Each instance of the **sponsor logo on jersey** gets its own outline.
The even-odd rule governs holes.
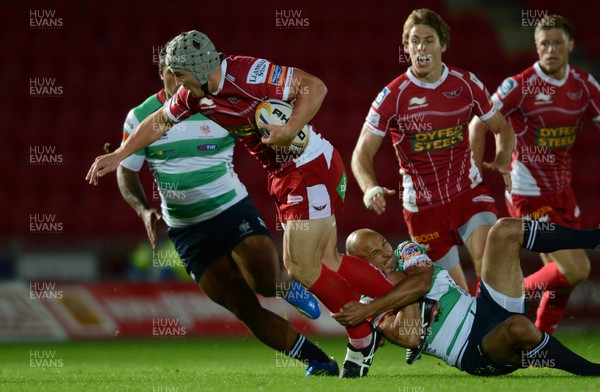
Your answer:
[[[287,204],[296,205],[300,203],[304,200],[302,195],[296,195],[288,194],[287,199]]]
[[[552,102],[551,97],[549,94],[546,94],[542,92],[540,92],[536,95],[535,100],[535,104],[545,104],[550,103]]]
[[[493,197],[486,195],[478,195],[471,200],[474,202],[482,202],[495,203],[495,199]]]
[[[239,226],[239,230],[240,236],[244,235],[253,231],[250,224],[245,220],[243,220],[241,224]]]
[[[547,214],[554,210],[549,206],[543,206],[531,213],[524,216],[524,219],[534,220],[544,222],[549,222],[551,217]]]
[[[206,124],[201,124],[199,128],[200,132],[203,136],[205,136],[209,135],[211,131],[210,126]]]
[[[267,227],[265,223],[261,217],[257,217],[258,220],[260,225],[264,227],[264,228],[268,228]]]
[[[266,59],[258,59],[252,66],[248,74],[246,82],[249,84],[257,84],[264,83],[266,79],[267,75],[267,71],[269,63]]]
[[[232,104],[236,104],[240,102],[241,100],[240,98],[236,96],[231,96],[233,97],[228,97],[228,99]]]
[[[567,96],[572,100],[579,100],[582,96],[584,91],[580,90],[576,92],[567,92]]]
[[[197,150],[202,151],[212,151],[217,150],[218,146],[217,144],[203,144],[197,146]]]
[[[177,149],[169,149],[167,150],[158,150],[156,153],[157,156],[160,157],[171,155],[175,154],[176,150]]]
[[[419,243],[420,244],[425,244],[431,241],[440,237],[439,231],[435,231],[435,232],[418,235],[414,236],[413,239],[414,241]]]
[[[130,132],[134,130],[134,126],[132,120],[128,117],[127,119],[126,117],[126,122],[125,122],[127,130]]]
[[[426,97],[421,98],[417,97],[414,97],[409,100],[409,105],[421,105],[425,103],[426,103]]]
[[[276,65],[271,68],[271,70],[269,74],[269,83],[273,85],[280,86],[284,85],[285,78],[284,74],[285,75],[287,68],[288,67]]]
[[[462,93],[463,89],[461,86],[459,89],[447,92],[443,92],[443,94],[446,98],[450,98],[450,99],[458,97]]]
[[[551,127],[539,128],[536,129],[536,145],[540,147],[555,148],[565,148],[573,145],[576,139],[577,133],[579,129],[579,124],[574,126]]]
[[[374,107],[378,108],[385,99],[388,94],[390,91],[386,86],[378,95],[375,100],[373,104]]]
[[[312,208],[318,211],[320,211],[324,209],[327,205],[327,202],[326,204],[318,206],[312,205]]]
[[[380,115],[380,114],[376,112],[373,108],[371,108],[366,119],[368,123],[372,125],[373,127],[377,128],[379,127]]]
[[[513,90],[518,86],[517,82],[511,77],[510,77],[506,79],[505,79],[500,86],[497,91],[497,93],[500,98],[504,98]]]
[[[417,133],[410,135],[411,145],[411,149],[413,153],[431,152],[453,147],[454,146],[461,143],[465,140],[464,134],[465,124],[460,124],[452,127]]]
[[[421,98],[417,97],[413,97],[409,100],[408,105],[409,105],[408,110],[412,110],[428,106],[429,105],[425,102],[427,101],[427,97],[426,96]]]
[[[216,107],[216,106],[215,102],[211,99],[206,97],[204,97],[200,99],[200,104],[202,107],[202,109],[211,109]]]

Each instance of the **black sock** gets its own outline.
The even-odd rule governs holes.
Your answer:
[[[560,369],[577,375],[588,376],[600,376],[600,364],[593,363],[587,360],[573,352],[566,347],[555,338],[545,333],[543,333],[541,342],[531,350],[523,353],[521,367],[525,368],[530,366],[539,367],[547,367]]]
[[[524,220],[524,237],[523,248],[537,252],[544,253],[548,253],[563,249],[600,249],[600,229],[583,230],[570,228],[549,222],[544,222]]]
[[[288,356],[299,360],[303,362],[308,365],[312,361],[316,360],[320,362],[328,362],[330,359],[322,350],[309,340],[299,333],[298,336],[292,347],[293,348],[289,351],[283,353]]]

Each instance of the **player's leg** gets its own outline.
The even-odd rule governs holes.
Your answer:
[[[219,225],[218,234],[211,246],[215,246],[215,242],[220,242],[224,245],[239,268],[245,280],[254,291],[266,297],[278,295],[284,298],[304,315],[313,319],[320,317],[320,310],[318,302],[315,297],[299,284],[291,280],[280,259],[273,240],[258,212],[250,200],[246,198],[219,215],[215,224]]]
[[[456,230],[469,252],[473,263],[477,279],[476,290],[481,276],[481,270],[483,257],[488,233],[490,229],[497,220],[495,204],[494,200],[489,194],[487,187],[481,186],[472,190],[468,198],[468,202],[464,205],[465,211],[460,221],[465,222],[464,218],[467,217],[466,223],[461,224]],[[478,200],[477,202],[470,200]]]
[[[590,362],[571,351],[553,337],[537,329],[533,323],[523,315],[512,315],[492,329],[483,339],[481,347],[485,356],[495,364],[500,366],[507,365],[523,368],[531,366],[556,368],[580,375],[600,376],[600,364],[595,364]]]
[[[427,252],[437,259],[432,259],[437,266],[446,270],[457,284],[466,291],[468,291],[468,286],[465,274],[460,263],[460,258],[459,256],[458,247],[447,241],[445,243],[441,241],[437,242],[431,241],[429,245]],[[447,251],[443,256],[439,257],[440,251],[447,250]],[[450,238],[449,232],[445,237]]]
[[[265,235],[253,235],[242,240],[234,247],[231,254],[233,259],[238,266],[245,280],[255,293],[261,294],[266,297],[273,297],[276,293],[277,289],[281,289],[284,285],[289,286],[290,282],[289,275],[285,274],[282,276],[279,260],[279,256],[272,238]]]
[[[547,333],[552,334],[565,313],[571,293],[575,286],[586,280],[590,270],[590,261],[583,249],[565,249],[542,255],[545,260],[545,265],[539,270],[525,278],[525,288],[529,291],[544,291],[537,313],[536,326]]]
[[[510,218],[502,218],[496,222],[489,231],[484,251],[481,276],[483,281],[495,290],[503,295],[517,299],[523,297],[523,276],[519,257],[523,240],[523,224],[520,219]]]
[[[456,283],[466,291],[468,291],[468,285],[465,273],[460,263],[459,263],[452,267],[447,270],[449,274]]]
[[[484,225],[478,227],[474,229],[472,233],[465,242],[465,246],[466,246],[470,253],[475,270],[476,276],[481,276],[481,269],[485,245],[487,239],[487,235],[492,225]]]
[[[310,341],[296,331],[288,321],[268,310],[262,307],[255,294],[248,284],[241,272],[234,263],[224,255],[205,269],[197,283],[212,300],[226,308],[248,327],[253,334],[264,344],[289,356],[297,359],[314,368],[318,368],[325,371],[319,374],[337,375],[337,365],[320,349]]]

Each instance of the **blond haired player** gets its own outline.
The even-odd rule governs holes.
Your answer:
[[[365,206],[378,214],[385,213],[386,198],[396,192],[380,186],[373,165],[373,160],[385,136],[389,133],[397,156],[402,177],[404,217],[412,238],[424,246],[432,260],[439,266],[447,270],[458,284],[466,289],[467,283],[459,261],[457,245],[465,245],[470,252],[478,275],[488,230],[496,220],[495,202],[482,179],[481,174],[473,159],[468,137],[468,123],[475,114],[497,135],[496,158],[488,167],[505,175],[506,187],[510,190],[508,167],[514,144],[514,135],[511,127],[490,101],[487,90],[473,73],[444,64],[441,59],[449,44],[450,36],[449,27],[437,13],[428,9],[419,9],[412,12],[405,22],[402,36],[405,50],[410,54],[411,66],[382,90],[372,104],[355,148],[352,159],[352,170],[363,192]]]

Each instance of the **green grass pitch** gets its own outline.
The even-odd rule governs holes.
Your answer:
[[[184,338],[97,341],[91,342],[7,344],[0,345],[0,391],[135,391],[158,392],[229,391],[269,391],[288,392],[311,391],[393,391],[398,392],[469,391],[504,392],[529,391],[600,391],[600,379],[573,376],[565,372],[548,368],[520,370],[508,376],[492,378],[473,377],[447,366],[437,359],[426,357],[411,366],[406,365],[403,350],[388,343],[378,351],[369,376],[363,379],[342,380],[331,377],[304,378],[304,366],[275,353],[253,338],[239,339],[194,339]],[[558,338],[576,352],[593,361],[600,362],[600,334],[558,334]],[[341,365],[345,352],[345,340],[340,338],[313,338],[325,351],[336,358]]]

